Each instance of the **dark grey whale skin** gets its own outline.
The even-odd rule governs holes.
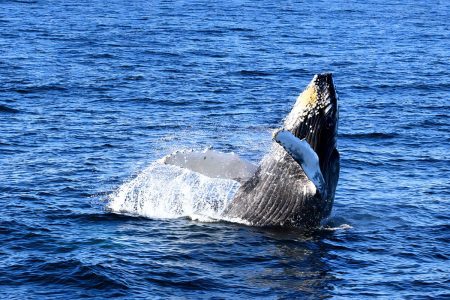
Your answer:
[[[306,140],[319,157],[320,168],[326,183],[327,195],[326,200],[322,197],[308,178],[301,167],[281,146],[274,142],[270,151],[263,159],[256,172],[250,179],[242,184],[235,197],[225,211],[224,216],[230,219],[236,218],[254,226],[314,227],[319,226],[322,220],[330,215],[339,175],[339,153],[336,147],[338,115],[338,101],[331,74],[317,74],[297,100],[292,110],[283,124],[283,128],[290,131],[298,138]]]

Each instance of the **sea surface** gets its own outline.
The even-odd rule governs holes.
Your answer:
[[[183,298],[196,299],[282,299],[364,298],[450,299],[450,1],[396,1],[145,1],[1,0],[0,5],[0,299],[122,298],[127,299]],[[332,72],[340,99],[340,113],[338,147],[341,155],[341,171],[332,217],[323,227],[311,231],[264,229],[226,222],[197,219],[184,215],[111,214],[106,206],[120,189],[149,171],[154,161],[176,150],[213,148],[220,151],[234,152],[256,163],[270,147],[272,130],[278,128],[299,94],[317,72]]]

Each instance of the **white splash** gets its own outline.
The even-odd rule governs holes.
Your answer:
[[[184,152],[177,152],[153,163],[133,179],[123,184],[109,196],[109,202],[106,209],[115,213],[137,215],[152,218],[171,218],[188,217],[195,220],[204,221],[212,221],[221,219],[221,215],[241,184],[234,177],[246,177],[254,170],[251,163],[243,161],[235,154],[228,154],[217,152],[208,152],[207,159],[203,159],[204,152],[189,152],[189,156]],[[194,170],[205,170],[205,163],[207,172],[215,165],[214,177],[204,175]],[[236,167],[241,170],[236,174]],[[179,161],[179,165],[174,164]],[[217,170],[222,170],[218,174]]]
[[[347,230],[354,228],[351,225],[347,224],[342,224],[336,227],[324,227],[324,230],[330,231]]]

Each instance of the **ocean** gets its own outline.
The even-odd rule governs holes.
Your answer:
[[[0,299],[120,298],[125,299],[321,299],[325,298],[450,299],[450,117],[450,2],[446,1],[244,1],[144,1],[0,0]],[[155,161],[176,150],[209,148],[236,153],[256,164],[270,147],[272,131],[280,126],[299,94],[316,73],[332,72],[339,97],[340,112],[338,146],[341,157],[341,170],[332,215],[325,226],[314,230],[259,228],[159,210],[142,213],[111,213],[108,206],[120,190],[141,177],[144,183]],[[172,186],[162,181],[169,193]]]

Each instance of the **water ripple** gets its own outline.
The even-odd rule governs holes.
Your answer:
[[[119,1],[82,3],[71,1],[1,1],[0,31],[0,299],[45,299],[118,297],[136,299],[161,298],[309,298],[448,298],[449,218],[449,80],[448,1],[366,1],[362,3],[310,1],[297,4],[286,1],[211,1],[177,2]],[[106,198],[125,183],[134,181],[154,160],[179,149],[204,149],[210,145],[221,151],[233,151],[257,163],[271,145],[271,130],[278,128],[301,89],[319,72],[333,72],[340,99],[340,116],[338,146],[341,156],[341,173],[332,216],[321,228],[308,232],[254,228],[223,222],[202,223],[191,218],[159,219],[105,213]],[[149,181],[142,181],[147,196],[154,190]],[[145,206],[143,199],[129,190],[131,198]],[[168,188],[167,181],[157,187],[162,194]],[[157,181],[157,172],[143,178]],[[180,186],[174,181],[171,192]]]

